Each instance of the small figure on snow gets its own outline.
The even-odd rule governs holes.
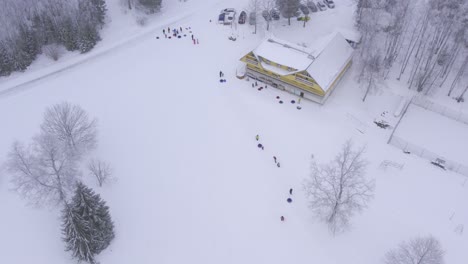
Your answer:
[[[291,189],[290,187],[289,194],[292,195],[293,191],[292,187]]]
[[[165,34],[165,29],[163,29],[163,34]]]
[[[259,148],[263,149],[263,145],[259,143],[257,146]]]
[[[222,78],[222,71],[219,72],[219,77]]]
[[[180,28],[180,32],[182,32],[183,31],[181,26]]]
[[[259,139],[259,135],[257,134],[255,138],[256,138],[256,141],[260,140]]]
[[[196,43],[199,44],[199,40],[197,39],[196,38]],[[224,76],[224,75],[223,74],[223,76]]]
[[[280,163],[278,161],[277,163],[277,167],[279,168],[280,167]]]
[[[255,86],[258,86],[258,84],[256,80],[255,82]]]
[[[283,223],[285,220],[284,216],[281,216],[280,219]]]
[[[277,163],[277,159],[276,156],[273,156],[274,162]]]
[[[288,203],[292,203],[292,199],[290,198],[288,198],[287,201]]]

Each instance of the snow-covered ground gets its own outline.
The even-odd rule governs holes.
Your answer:
[[[450,160],[462,164],[468,164],[468,156],[459,154],[464,153],[468,146],[468,142],[467,138],[468,132],[468,125],[458,121],[449,118],[419,106],[411,104],[408,109],[406,114],[395,133],[395,135],[408,141],[415,145],[419,146]],[[441,128],[449,128],[447,129],[439,129]]]
[[[305,101],[301,101],[302,111],[289,102],[296,97],[271,88],[258,91],[248,81],[236,79],[235,72],[239,58],[256,46],[266,34],[263,30],[254,36],[249,25],[238,25],[236,41],[227,40],[234,29],[214,23],[220,10],[227,7],[242,9],[248,1],[190,0],[185,3],[173,0],[164,12],[178,15],[162,17],[143,30],[135,28],[137,38],[122,40],[125,44],[58,74],[43,79],[21,89],[0,96],[0,119],[2,123],[0,142],[0,162],[4,161],[11,144],[16,139],[27,142],[37,130],[45,107],[65,100],[80,105],[99,120],[99,147],[95,154],[112,164],[116,183],[99,189],[90,177],[82,178],[108,201],[116,228],[116,240],[98,257],[101,263],[268,263],[379,264],[385,253],[401,241],[420,235],[432,234],[439,239],[446,252],[446,264],[464,264],[468,258],[468,238],[466,232],[460,235],[453,231],[459,225],[468,226],[468,185],[465,177],[441,170],[418,157],[405,155],[398,149],[386,144],[390,131],[380,129],[371,122],[384,111],[393,111],[399,102],[388,92],[370,96],[365,104],[361,102],[362,90],[355,82],[353,69],[349,71],[324,106]],[[301,189],[303,179],[308,176],[311,154],[320,162],[331,160],[348,137],[367,146],[366,157],[369,161],[368,177],[377,179],[376,194],[368,209],[352,219],[353,229],[334,238],[323,224],[314,220]],[[60,240],[60,223],[57,209],[39,209],[27,207],[14,192],[9,191],[9,176],[3,172],[0,176],[0,207],[3,213],[0,222],[0,253],[4,263],[19,263],[52,264],[73,263]],[[333,31],[333,25],[352,27],[352,0],[336,0],[337,9],[315,14],[304,30],[302,23],[294,21],[289,28],[282,19],[273,30],[278,37],[304,38],[302,42],[307,43],[314,30]],[[178,39],[164,39],[161,31],[168,26],[190,28],[200,44],[194,46],[189,37]],[[387,160],[404,164],[403,170],[380,167],[381,162]],[[30,72],[14,76],[18,82],[25,81],[36,73]],[[218,76],[220,69],[226,74],[227,83],[220,84]],[[289,188],[294,188],[293,203],[286,203]],[[104,40],[94,53],[111,48]],[[263,151],[257,148],[256,133],[265,147]],[[278,157],[282,168],[275,167],[272,156]],[[0,90],[10,87],[11,83],[0,83]],[[275,97],[279,95],[285,103],[280,105]],[[280,215],[285,215],[286,222],[280,222]]]

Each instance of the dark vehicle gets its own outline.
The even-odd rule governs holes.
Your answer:
[[[224,23],[225,17],[225,13],[221,13],[219,16],[218,21],[218,23]]]
[[[244,11],[242,11],[239,16],[239,18],[238,23],[241,24],[245,24],[247,16],[246,12]]]
[[[324,0],[325,5],[329,6],[328,7],[328,8],[333,9],[335,6],[334,2],[331,0]]]
[[[307,3],[307,7],[313,12],[317,12],[318,10],[318,9],[314,2],[312,1],[308,1]]]
[[[271,10],[271,15],[274,20],[279,20],[280,18],[280,11],[277,9],[275,8]]]
[[[264,10],[262,13],[262,15],[266,21],[271,21],[272,19],[270,12],[268,10]]]
[[[317,1],[317,6],[320,11],[325,11],[327,8],[325,4],[319,1],[318,3]]]
[[[249,15],[249,24],[252,25],[256,24],[256,14],[255,12],[251,12]]]
[[[309,15],[310,12],[306,5],[302,4],[299,6],[299,7],[303,14],[305,15]]]
[[[233,8],[227,8],[223,10],[220,12],[222,13],[235,12],[235,9]]]

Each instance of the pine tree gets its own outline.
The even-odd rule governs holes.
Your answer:
[[[283,17],[288,18],[288,25],[290,25],[290,18],[295,16],[299,9],[300,4],[300,0],[277,0],[277,5],[279,9],[283,16]]]
[[[99,33],[95,26],[94,26],[89,23],[83,22],[84,23],[80,25],[81,27],[78,39],[78,47],[81,53],[85,53],[91,50],[97,43],[101,38],[100,39]]]
[[[139,3],[144,7],[149,10],[150,13],[154,13],[159,10],[161,6],[162,0],[139,0]]]
[[[94,259],[94,254],[91,249],[92,235],[92,231],[90,227],[90,223],[81,217],[71,206],[66,204],[64,209],[62,213],[63,223],[62,227],[63,239],[66,244],[66,251],[72,251],[72,256],[76,258],[80,261],[84,261],[88,262],[92,264],[96,263]]]
[[[0,43],[0,76],[7,76],[12,72],[13,64],[11,57],[6,48],[6,47],[5,43],[1,42]]]
[[[72,205],[74,209],[73,210],[83,219],[89,223],[92,233],[92,237],[90,245],[90,249],[93,254],[98,254],[107,247],[114,238],[113,223],[110,216],[109,209],[99,195],[92,190],[81,183],[78,183]]]
[[[93,19],[95,19],[101,26],[104,25],[107,8],[106,6],[106,2],[103,0],[90,0],[93,7],[92,14]]]
[[[39,45],[37,37],[33,30],[31,30],[28,26],[24,25],[20,25],[19,36],[19,47],[26,55],[26,59],[30,61],[28,65],[34,61],[39,53],[40,49],[39,50]]]
[[[66,18],[59,26],[56,33],[58,37],[57,38],[60,43],[69,51],[73,51],[78,49],[77,31],[77,25],[72,22],[71,18]]]

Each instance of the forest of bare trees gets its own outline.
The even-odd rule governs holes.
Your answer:
[[[385,1],[381,0],[357,0],[356,20],[358,29],[362,35],[362,40],[359,53],[360,67],[359,81],[367,88],[363,100],[379,80],[393,78],[405,83],[408,88],[427,95],[442,87],[446,90],[447,95],[453,97],[459,101],[463,101],[463,96],[466,91],[468,54],[468,2],[464,0],[442,0],[416,1],[394,0]]]

